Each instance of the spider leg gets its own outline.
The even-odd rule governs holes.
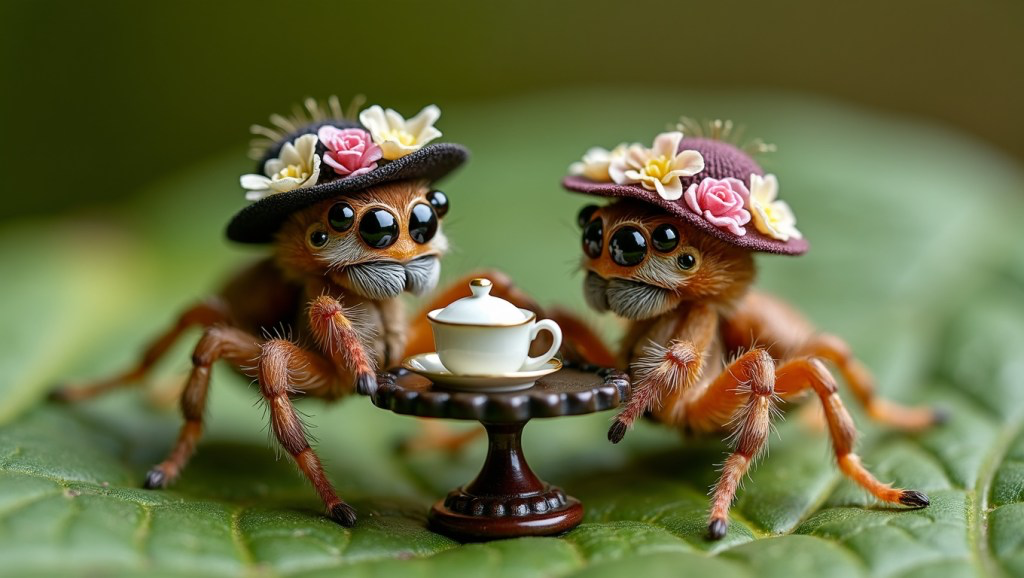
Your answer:
[[[808,320],[796,310],[776,297],[752,291],[743,300],[726,320],[722,331],[729,349],[742,349],[762,345],[777,359],[793,359],[801,357],[817,357],[828,361],[836,366],[860,403],[864,406],[870,417],[882,423],[905,430],[919,430],[943,421],[946,413],[932,408],[903,406],[876,396],[873,376],[870,372],[853,354],[850,347],[841,339],[835,336],[818,332]]]
[[[608,431],[608,439],[614,443],[618,443],[635,421],[650,411],[662,423],[677,423],[682,417],[679,412],[683,407],[682,399],[690,393],[691,388],[700,379],[705,363],[705,354],[709,349],[718,331],[718,314],[710,305],[691,308],[684,316],[675,321],[675,339],[664,346],[649,340],[637,351],[638,355],[630,365],[633,386],[631,396]],[[636,342],[632,347],[640,347]]]
[[[734,449],[724,462],[720,476],[712,490],[712,498],[708,521],[708,534],[711,539],[719,539],[725,536],[728,526],[728,513],[742,479],[756,459],[765,449],[775,408],[775,364],[771,356],[763,349],[754,349],[741,356],[727,367],[707,388],[702,394],[688,403],[685,409],[686,423],[696,430],[709,431],[718,429],[723,424],[729,424]]]
[[[469,444],[483,435],[486,430],[479,426],[463,431],[454,431],[444,423],[434,419],[423,419],[416,435],[403,440],[399,448],[399,452],[406,455],[412,455],[420,452],[433,451],[439,451],[454,454],[459,452]]]
[[[50,392],[50,398],[56,401],[75,402],[91,398],[115,389],[139,384],[152,367],[156,364],[185,331],[194,326],[210,327],[215,324],[226,322],[228,318],[226,307],[219,299],[212,299],[192,306],[181,314],[174,325],[162,334],[147,347],[137,365],[133,368],[117,375],[78,386],[63,386]]]
[[[193,353],[193,367],[180,399],[180,407],[185,420],[174,447],[166,459],[148,472],[143,486],[150,489],[164,487],[178,477],[192,455],[201,436],[211,368],[218,359],[225,359],[245,374],[244,364],[253,362],[260,354],[260,339],[244,331],[224,326],[215,326],[207,329]],[[251,368],[247,373],[252,374]]]
[[[563,336],[563,343],[561,349],[562,357],[564,361],[593,365],[604,368],[614,368],[618,365],[616,357],[607,347],[600,336],[584,321],[568,310],[557,308],[553,308],[548,311],[547,317],[553,320],[560,326]]]
[[[822,363],[815,358],[798,358],[781,364],[776,373],[776,391],[784,400],[798,396],[808,389],[812,389],[818,396],[823,406],[832,443],[838,465],[844,474],[882,501],[916,507],[923,507],[929,504],[928,496],[918,491],[895,488],[876,479],[862,464],[854,449],[857,433],[854,423],[837,392],[835,380]]]
[[[362,395],[372,395],[376,390],[375,360],[364,344],[362,333],[373,330],[363,326],[358,318],[351,310],[346,310],[335,298],[325,295],[313,299],[309,307],[309,318],[311,330],[322,351],[334,364],[337,371],[344,375],[351,375],[352,379],[333,381],[333,388],[328,391],[314,392],[320,397],[334,399],[350,392],[352,380],[356,390]]]
[[[332,391],[328,384],[338,379],[337,371],[333,363],[318,354],[304,350],[293,343],[283,339],[272,339],[263,344],[260,352],[257,371],[261,392],[269,408],[272,431],[284,449],[292,456],[299,468],[311,483],[325,505],[329,516],[343,526],[350,527],[356,522],[356,511],[340,499],[326,475],[319,458],[310,446],[305,429],[290,399],[292,394]]]
[[[631,396],[615,419],[608,432],[608,439],[613,443],[619,443],[634,423],[648,412],[660,408],[667,397],[687,390],[699,378],[703,363],[702,358],[693,342],[686,340],[671,342],[667,348],[651,343],[645,348],[642,355],[632,364],[633,384]]]
[[[805,346],[798,351],[796,357],[817,357],[827,360],[836,366],[860,403],[864,407],[871,418],[887,425],[906,430],[917,431],[944,421],[947,417],[944,411],[927,407],[907,407],[877,396],[874,379],[870,372],[860,361],[855,358],[849,346],[841,338],[828,334],[817,334]]]

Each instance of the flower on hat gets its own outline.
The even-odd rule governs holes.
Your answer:
[[[416,116],[406,120],[398,113],[392,109],[383,109],[376,104],[359,113],[359,120],[370,132],[374,141],[381,148],[384,160],[395,160],[418,150],[431,141],[443,134],[433,126],[442,113],[436,105],[430,105],[421,110]]]
[[[610,151],[601,147],[592,147],[584,154],[581,161],[572,163],[570,167],[570,174],[582,176],[590,180],[600,182],[608,182],[613,181],[608,171],[613,160],[625,156],[628,148],[628,144],[622,143]]]
[[[796,228],[796,219],[788,204],[781,200],[776,200],[778,193],[778,181],[774,174],[762,176],[752,173],[750,179],[751,183],[749,200],[754,223],[758,231],[768,236],[785,242],[792,238],[801,239],[802,235]]]
[[[679,131],[660,133],[654,140],[652,148],[648,149],[638,144],[632,144],[621,158],[612,159],[609,168],[611,179],[618,184],[633,184],[638,183],[646,189],[655,191],[665,200],[677,200],[684,194],[680,177],[687,177],[698,173],[704,169],[704,160],[700,152],[693,150],[677,151],[684,134]]]
[[[305,134],[283,145],[277,158],[268,159],[263,166],[265,175],[253,174],[242,175],[240,179],[241,186],[247,190],[246,200],[257,201],[270,195],[312,186],[316,184],[319,177],[321,158],[315,154],[318,137],[313,134]]]
[[[377,162],[382,156],[382,149],[373,142],[370,134],[364,130],[356,128],[342,129],[329,125],[324,125],[318,131],[317,136],[327,149],[324,155],[323,162],[330,166],[338,174],[344,177],[355,176],[369,172],[377,168]]]
[[[720,180],[708,177],[702,180],[699,184],[695,183],[690,185],[685,194],[685,202],[692,211],[702,216],[709,222],[719,228],[725,229],[737,236],[743,236],[747,233],[743,225],[747,224],[751,219],[751,215],[744,207],[750,194],[744,183],[738,179],[729,177]]]

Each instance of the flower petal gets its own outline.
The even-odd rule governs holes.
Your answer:
[[[240,177],[240,185],[245,189],[252,191],[260,191],[268,189],[270,180],[264,176],[256,174],[245,174]]]
[[[385,141],[378,143],[381,149],[383,158],[387,160],[396,160],[414,151],[412,150],[408,150],[396,141]]]
[[[778,190],[778,181],[774,174],[768,174],[763,176],[752,173],[750,177],[751,186],[750,187],[751,198],[756,198],[761,204],[767,204],[772,202],[777,198]]]
[[[412,134],[416,136],[417,140],[417,149],[421,148],[424,145],[441,136],[442,134],[439,130],[432,126],[428,126],[418,133],[413,132]]]
[[[302,157],[292,142],[286,142],[281,149],[278,158],[283,164],[284,166],[291,165],[302,165]]]
[[[369,130],[376,140],[378,134],[387,130],[388,126],[383,109],[378,105],[373,105],[359,113],[359,119],[360,123]]]
[[[406,121],[406,128],[409,133],[415,136],[421,134],[425,128],[432,127],[435,122],[439,119],[441,112],[439,108],[435,105],[431,104],[420,111],[417,115]],[[425,143],[433,139],[429,139],[421,142]],[[437,136],[441,136],[439,131]]]
[[[298,179],[293,177],[287,177],[270,181],[269,186],[275,192],[279,193],[286,192],[299,188],[302,182]]]
[[[387,121],[388,128],[392,130],[407,130],[407,124],[405,119],[395,110],[389,108],[384,110],[384,115]]]
[[[674,157],[672,166],[673,172],[680,171],[680,176],[692,176],[704,170],[705,166],[705,162],[701,152],[694,150],[685,150],[680,152]]]
[[[310,166],[318,141],[317,135],[311,134],[305,134],[299,137],[294,141],[295,145],[295,150],[299,157],[299,164],[305,167]]]
[[[660,181],[658,191],[661,197],[667,200],[677,200],[683,196],[683,189],[681,181],[678,177],[670,179],[667,183]]]
[[[695,213],[699,214],[702,212],[697,199],[696,194],[698,187],[697,183],[692,183],[687,189],[684,194],[685,201],[688,207]]]
[[[683,133],[679,131],[672,131],[659,134],[655,137],[651,151],[652,156],[662,156],[668,158],[672,158],[676,156],[679,144],[683,137]]]
[[[264,165],[264,172],[267,177],[271,177],[282,169],[287,165],[278,158],[271,158],[266,161]]]
[[[628,172],[625,157],[614,159],[611,163],[608,170],[610,179],[617,184],[626,184],[632,181],[626,176],[626,172]]]

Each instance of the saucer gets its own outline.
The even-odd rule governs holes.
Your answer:
[[[436,385],[451,389],[470,391],[481,391],[504,392],[516,391],[532,387],[539,378],[557,371],[562,368],[562,363],[556,359],[549,360],[539,369],[531,371],[523,371],[489,375],[456,375],[447,370],[440,361],[437,353],[423,353],[406,358],[402,363],[402,367],[427,378]]]

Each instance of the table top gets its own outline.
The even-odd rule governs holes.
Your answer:
[[[427,378],[403,369],[393,370],[378,375],[378,387],[372,402],[378,407],[406,415],[499,423],[522,422],[535,418],[545,418],[586,414],[613,409],[629,398],[630,382],[628,376],[619,371],[587,367],[583,368],[565,368],[541,378],[529,389],[511,392],[478,392],[449,390],[436,387]]]

